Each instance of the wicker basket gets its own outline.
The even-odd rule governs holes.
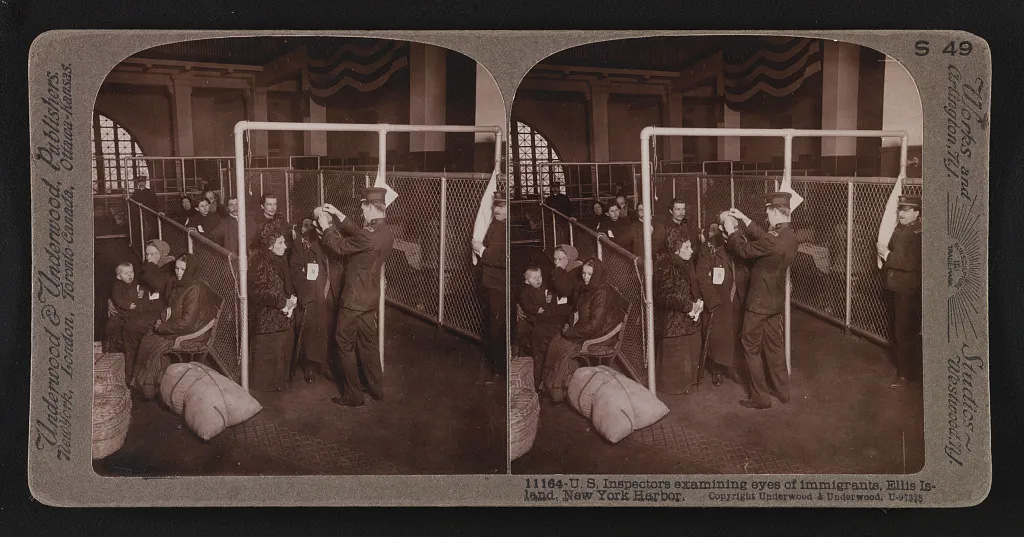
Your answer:
[[[125,357],[123,353],[104,353],[94,359],[94,385],[99,386],[118,385],[125,386]]]
[[[96,386],[93,396],[92,447],[93,459],[102,459],[115,452],[122,447],[130,425],[132,404],[129,390],[123,385],[114,385],[110,386]]]
[[[531,391],[535,391],[534,380],[534,365],[533,358],[529,357],[515,357],[511,359],[509,367],[509,388],[520,388]]]
[[[538,429],[540,408],[538,394],[531,389],[511,387],[511,400],[509,417],[510,425],[510,459],[515,460],[527,453],[532,448]]]

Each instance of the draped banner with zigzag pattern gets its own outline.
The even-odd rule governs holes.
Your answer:
[[[321,104],[344,88],[350,87],[362,92],[371,92],[382,86],[395,74],[409,66],[409,43],[401,41],[378,40],[362,44],[346,44],[339,47],[310,46],[307,50],[308,60],[309,92],[312,99]]]
[[[729,107],[738,110],[755,103],[762,104],[767,100],[787,98],[800,88],[808,79],[821,71],[823,54],[821,40],[800,38],[771,37],[743,40],[726,49],[723,56],[725,84],[725,100]]]

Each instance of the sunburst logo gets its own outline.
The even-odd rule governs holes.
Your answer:
[[[982,290],[983,246],[981,235],[977,227],[981,215],[975,212],[975,199],[966,199],[961,196],[950,197],[947,193],[947,231],[950,241],[946,246],[947,266],[947,341],[958,339],[977,339],[975,319],[980,314],[979,307],[983,294]]]

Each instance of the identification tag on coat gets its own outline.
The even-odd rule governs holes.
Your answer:
[[[306,281],[313,281],[317,280],[319,272],[319,265],[316,263],[307,263],[306,274]]]
[[[567,297],[559,297],[557,300],[557,304],[562,305],[567,304],[568,300]]]
[[[713,270],[713,285],[721,285],[724,281],[725,276],[725,272],[724,268],[720,267],[714,267]]]
[[[151,292],[153,293],[149,293],[149,300],[159,300],[160,298],[160,293],[158,292]]]
[[[197,230],[201,233],[205,233],[205,231],[202,225],[197,225]]]
[[[607,233],[609,238],[613,238],[615,237],[613,231],[609,229]]]

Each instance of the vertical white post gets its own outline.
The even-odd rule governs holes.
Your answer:
[[[259,187],[260,185],[259,194],[261,198],[262,198],[264,191],[264,182],[263,173],[262,169],[259,173]],[[262,204],[262,199],[261,202]]]
[[[237,220],[238,230],[238,249],[237,253],[239,273],[238,287],[239,301],[239,312],[237,320],[240,329],[239,344],[239,352],[241,383],[244,390],[249,391],[249,359],[247,285],[247,269],[248,269],[246,224],[247,218],[246,204],[247,200],[245,184],[244,135],[247,129],[246,122],[242,121],[236,124],[234,130],[235,154],[235,187],[237,194],[239,216]]]
[[[598,259],[603,261],[603,247],[599,236],[596,240],[596,244],[597,256]]]
[[[555,211],[551,209],[552,233],[552,247],[557,246],[558,242],[558,229]]]
[[[736,207],[735,196],[735,184],[734,175],[730,174],[730,207]]]
[[[702,179],[700,176],[696,176],[695,179],[697,194],[696,192],[697,206],[697,227],[701,229],[703,225],[702,212]]]
[[[286,222],[292,222],[291,217],[290,196],[289,192],[291,188],[292,176],[291,170],[285,170],[285,190],[284,194],[285,208],[285,218]]]
[[[378,304],[378,335],[379,355],[381,371],[384,372],[385,321],[386,263],[382,263],[380,274],[380,292]],[[386,154],[386,146],[387,126],[382,126],[378,132],[379,141],[378,154],[378,175],[385,178]]]
[[[569,244],[574,247],[574,231],[572,223],[570,222],[568,227],[569,229]]]
[[[852,276],[853,222],[854,185],[852,180],[848,180],[847,187],[847,209],[846,232],[846,267],[845,290],[845,327],[848,331],[851,325],[852,305]]]
[[[188,253],[190,254],[194,254],[194,245],[191,231],[187,231],[187,243]]]
[[[325,202],[324,179],[324,175],[323,170],[320,170],[318,175],[319,199],[319,205],[323,205]]]
[[[158,239],[162,240],[163,239],[162,234],[162,221],[158,216],[157,221],[157,223]]]
[[[139,210],[140,240],[140,251],[141,249],[143,260],[145,257],[145,235],[144,218],[143,209],[141,204],[138,204]]]
[[[785,354],[787,370],[787,374],[791,374],[791,281],[790,268],[787,267],[785,294],[785,308],[784,312],[785,316]],[[792,146],[793,136],[791,132],[787,132],[784,139],[784,165],[783,182],[788,180],[791,181],[792,165]]]
[[[443,326],[444,322],[445,306],[445,278],[446,266],[445,262],[446,248],[446,239],[447,217],[446,211],[447,201],[447,178],[443,175],[441,178],[441,194],[439,252],[439,260],[438,265],[439,269],[438,284],[438,325]]]
[[[645,328],[648,374],[648,389],[656,396],[656,369],[654,347],[655,349],[653,313],[653,269],[651,227],[652,217],[643,218],[644,274],[644,290]],[[641,171],[642,175],[641,186],[644,206],[653,214],[651,202],[651,183],[650,150],[651,127],[642,129],[641,136]]]

